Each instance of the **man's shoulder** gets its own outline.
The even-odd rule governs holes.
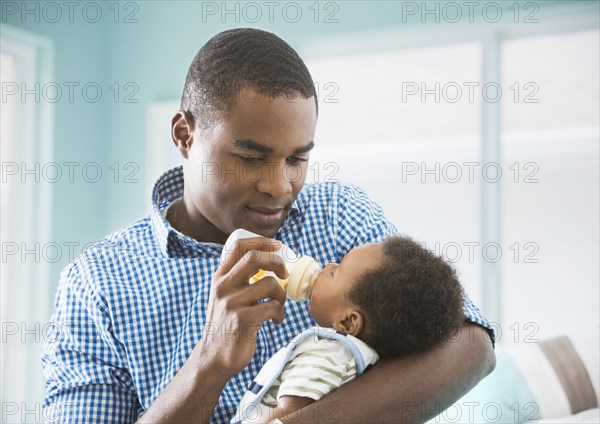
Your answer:
[[[332,201],[340,201],[349,195],[356,194],[363,195],[366,197],[364,190],[355,184],[345,182],[333,181],[329,181],[327,182],[310,182],[305,184],[300,193],[297,200],[299,204],[305,204],[323,201],[329,203]]]
[[[125,242],[126,240],[130,240],[149,237],[153,231],[152,220],[151,215],[147,215],[129,225],[114,231],[105,236],[103,240],[118,242]]]
[[[359,216],[372,214],[372,211],[381,212],[381,207],[369,197],[365,191],[360,187],[354,184],[345,182],[313,182],[305,184],[294,205],[302,215],[309,216],[313,219],[319,216],[330,219],[335,218],[341,218],[349,214]]]
[[[61,286],[79,293],[78,297],[106,301],[116,287],[123,287],[123,282],[131,280],[127,276],[139,269],[149,256],[156,256],[160,253],[155,238],[151,216],[146,216],[131,224],[110,233],[100,240],[85,245],[82,252],[71,262],[64,267],[61,273]]]
[[[71,265],[77,268],[83,267],[87,268],[91,266],[98,267],[103,267],[120,258],[127,257],[134,255],[143,255],[150,254],[157,249],[154,231],[152,224],[151,216],[148,215],[125,227],[118,229],[107,235],[103,238],[87,245],[83,251],[75,260]]]
[[[347,182],[335,181],[331,181],[321,182],[315,181],[317,182],[308,182],[304,184],[301,194],[304,193],[311,193],[320,192],[337,193],[342,192],[349,189],[360,189],[357,185]]]

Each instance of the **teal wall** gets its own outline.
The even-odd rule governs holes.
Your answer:
[[[78,18],[72,23],[36,21],[34,15],[21,19],[21,16],[3,16],[2,25],[6,24],[51,40],[54,45],[54,81],[65,88],[62,98],[54,104],[54,141],[52,161],[62,164],[66,162],[77,162],[83,164],[74,169],[80,170],[84,163],[96,162],[104,168],[110,149],[108,141],[108,122],[110,103],[105,95],[96,103],[82,101],[81,92],[76,89],[73,103],[68,100],[67,88],[63,83],[81,83],[95,82],[104,88],[108,72],[108,54],[110,47],[107,43],[107,27],[100,23],[92,25]],[[51,240],[63,246],[76,242],[82,245],[101,238],[107,230],[107,201],[109,193],[109,185],[106,177],[95,183],[89,183],[83,180],[80,173],[71,184],[66,176],[53,184],[52,225]],[[69,256],[66,246],[59,261],[50,264],[51,273],[50,280],[56,285],[60,271],[68,262]]]

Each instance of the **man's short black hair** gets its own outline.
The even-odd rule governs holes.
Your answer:
[[[251,88],[260,95],[276,98],[283,96],[291,101],[296,101],[299,96],[306,99],[314,97],[318,109],[316,90],[310,73],[302,60],[293,48],[280,38],[273,34],[262,30],[247,28],[240,28],[221,32],[210,39],[198,52],[189,68],[180,107],[191,116],[197,124],[207,129],[220,119],[225,118],[239,97],[242,89]]]
[[[365,313],[364,340],[372,346],[381,357],[400,355],[425,350],[450,339],[456,334],[464,320],[463,306],[464,298],[462,287],[453,268],[443,259],[408,237],[397,235],[387,237],[383,243],[383,257],[379,267],[366,271],[357,277],[351,288],[346,294],[347,298]]]

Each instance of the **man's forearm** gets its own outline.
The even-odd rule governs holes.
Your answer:
[[[297,396],[292,396],[287,395],[281,396],[278,400],[278,406],[274,410],[270,411],[268,416],[264,417],[261,423],[267,423],[277,418],[280,418],[291,412],[295,412],[315,402],[313,399],[305,397]]]
[[[195,357],[195,350],[190,357],[140,419],[136,423],[208,423],[223,389],[228,380],[226,376],[222,375],[212,367]]]
[[[461,329],[460,336],[443,346],[423,353],[413,354],[397,358],[381,360],[372,369],[336,390],[319,401],[281,420],[285,424],[313,423],[337,421],[343,423],[422,423],[439,414],[471,389],[495,368],[495,357],[490,339],[485,329],[475,324],[466,323]]]

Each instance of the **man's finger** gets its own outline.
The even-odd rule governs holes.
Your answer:
[[[277,300],[282,305],[284,305],[286,300],[286,294],[282,287],[277,282],[274,277],[268,276],[259,280],[245,289],[244,295],[245,299],[244,302],[249,305],[255,305],[260,300],[268,298]]]
[[[251,308],[252,310],[253,317],[256,317],[256,321],[259,321],[261,324],[270,319],[276,324],[281,324],[285,318],[286,314],[285,309],[279,301],[274,299],[256,305]]]
[[[258,251],[253,250],[246,253],[233,267],[228,273],[225,284],[238,287],[247,285],[250,278],[261,270],[274,272],[279,278],[284,279],[288,277],[288,273],[282,258],[272,252]]]
[[[281,248],[281,242],[264,237],[251,237],[253,238],[238,239],[232,248],[230,248],[222,253],[223,260],[217,272],[221,275],[227,274],[242,257],[249,251],[257,251],[274,252]]]

